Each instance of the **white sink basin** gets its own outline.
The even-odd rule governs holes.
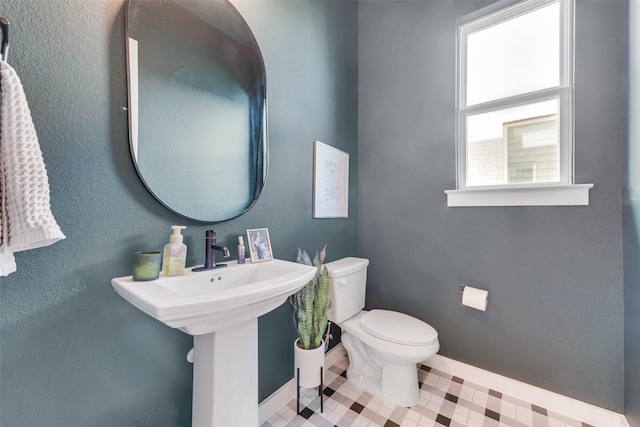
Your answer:
[[[177,328],[190,335],[200,335],[215,332],[235,326],[269,312],[285,302],[287,297],[297,291],[315,275],[316,267],[280,260],[275,260],[254,264],[238,264],[234,261],[227,263],[227,267],[193,273],[189,267],[182,276],[161,276],[155,281],[137,282],[130,276],[112,279],[113,289],[126,300],[145,313],[173,328]]]

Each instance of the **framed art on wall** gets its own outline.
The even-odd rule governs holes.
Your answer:
[[[348,217],[348,209],[349,167],[349,154],[345,152],[318,141],[314,141],[314,167],[313,190],[313,218],[344,218]]]

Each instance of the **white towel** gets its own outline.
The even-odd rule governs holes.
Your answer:
[[[0,276],[5,276],[15,271],[17,267],[12,253],[46,246],[65,238],[51,213],[49,187],[46,169],[29,109],[21,82],[14,69],[4,61],[0,61],[0,75],[2,93],[0,142]]]

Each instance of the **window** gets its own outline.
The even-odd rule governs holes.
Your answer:
[[[458,190],[447,191],[449,206],[467,206],[588,204],[588,190],[593,184],[573,185],[573,0],[528,0],[515,3],[511,0],[504,0],[458,21],[457,94],[457,144]]]

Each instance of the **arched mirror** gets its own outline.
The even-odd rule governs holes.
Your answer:
[[[129,128],[131,152],[138,174],[150,192],[169,209],[185,217],[204,222],[218,222],[236,217],[247,211],[256,201],[265,183],[268,163],[266,120],[266,79],[263,59],[252,32],[238,11],[227,0],[128,0],[126,17],[128,78],[129,82]]]

